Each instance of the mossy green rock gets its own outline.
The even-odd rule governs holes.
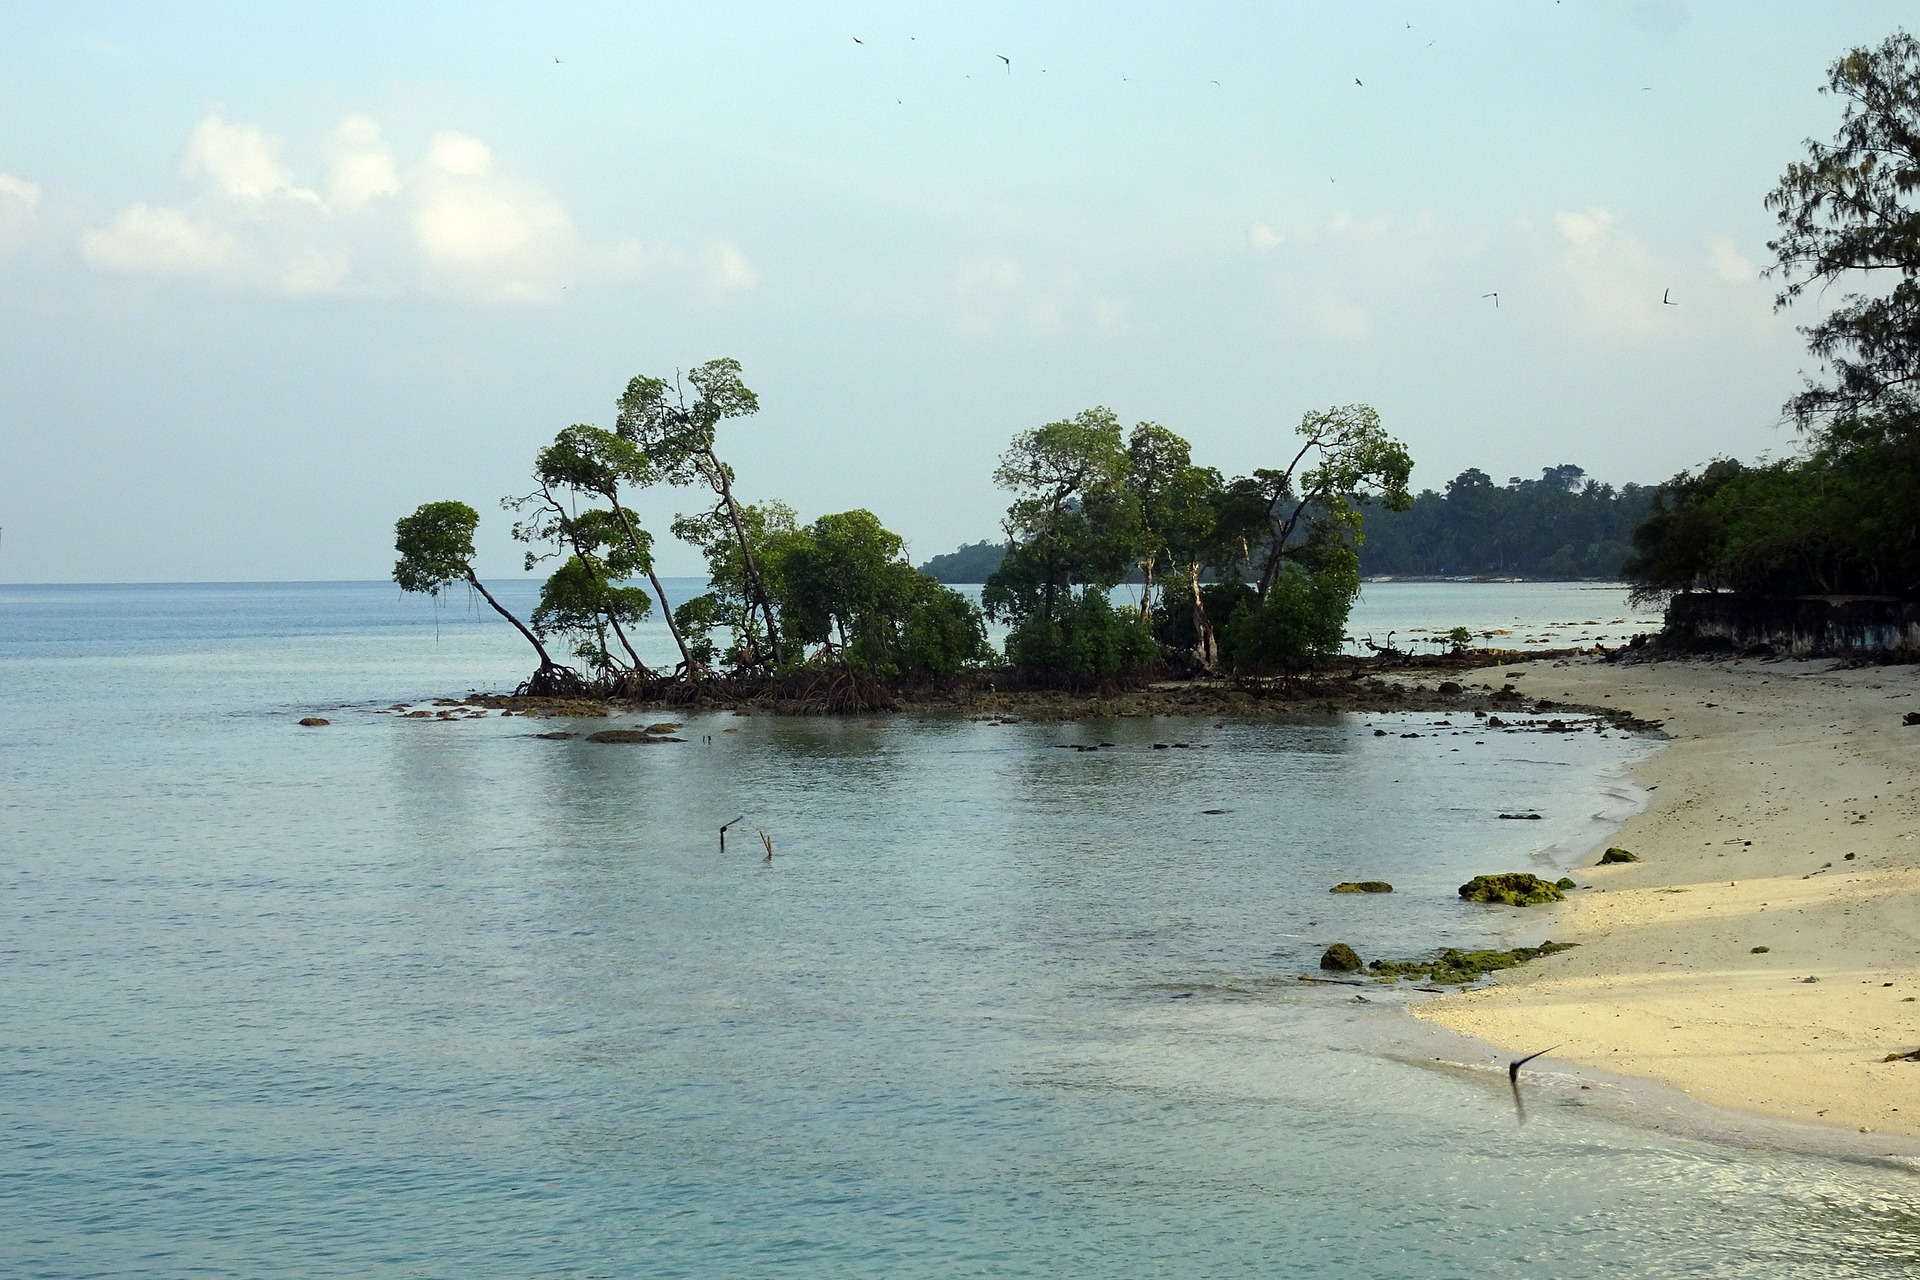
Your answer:
[[[1350,893],[1369,894],[1394,892],[1392,885],[1384,881],[1371,880],[1358,882],[1343,882],[1332,887],[1331,893]]]
[[[1562,877],[1555,882],[1555,886],[1563,891],[1572,890],[1578,887],[1576,881],[1569,877]]]
[[[1576,945],[1547,941],[1536,947],[1507,950],[1478,950],[1464,951],[1448,948],[1432,959],[1409,961],[1374,961],[1367,968],[1379,981],[1390,982],[1405,978],[1419,978],[1445,985],[1463,985],[1477,981],[1493,971],[1514,967],[1539,957],[1570,949]]]
[[[1598,865],[1607,865],[1636,862],[1640,860],[1637,855],[1623,848],[1617,847],[1610,847],[1603,854]]]
[[[1351,946],[1342,942],[1338,942],[1327,948],[1320,961],[1320,969],[1338,972],[1352,972],[1360,970],[1364,967],[1361,959]]]
[[[1477,876],[1459,888],[1460,896],[1472,902],[1503,904],[1513,906],[1535,905],[1564,900],[1564,894],[1556,884],[1529,873],[1500,873]]]

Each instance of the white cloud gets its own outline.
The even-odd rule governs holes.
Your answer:
[[[276,196],[317,204],[320,198],[311,191],[295,185],[291,173],[278,162],[278,141],[255,125],[228,125],[217,113],[209,113],[195,126],[186,146],[181,166],[184,176],[204,182],[212,192],[230,200],[260,203]]]
[[[1255,223],[1249,231],[1248,239],[1253,248],[1261,252],[1267,252],[1284,243],[1285,237],[1279,232],[1264,223]]]
[[[1574,290],[1580,304],[1579,324],[1590,332],[1625,335],[1662,332],[1672,319],[1662,315],[1662,266],[1643,244],[1623,230],[1616,214],[1597,206],[1580,212],[1557,212],[1552,220],[1562,249],[1554,265]]]
[[[1709,241],[1708,264],[1722,281],[1732,284],[1748,284],[1759,279],[1759,268],[1754,262],[1743,256],[1730,237],[1716,236]]]
[[[452,131],[442,131],[433,137],[427,160],[428,164],[449,175],[464,177],[484,177],[490,172],[492,164],[491,149],[484,143],[470,136]]]
[[[1371,330],[1370,316],[1362,307],[1330,299],[1321,309],[1319,318],[1322,330],[1330,335],[1347,340],[1360,340],[1368,336]]]
[[[258,125],[230,122],[216,109],[195,123],[179,166],[193,193],[180,202],[139,201],[81,234],[82,256],[97,270],[130,274],[197,276],[298,297],[343,293],[384,294],[416,291],[488,301],[553,300],[569,283],[617,281],[654,273],[697,295],[721,300],[756,289],[761,275],[741,247],[718,239],[702,247],[647,244],[631,236],[603,246],[584,241],[561,202],[545,188],[511,173],[482,139],[449,129],[434,134],[412,163],[400,162],[375,119],[355,113],[341,119],[316,158],[323,177],[311,185],[283,158],[281,141]],[[18,225],[31,225],[39,189],[0,174],[0,254]]]
[[[727,241],[720,241],[713,247],[711,279],[714,287],[722,293],[748,292],[758,286],[759,276],[753,265],[737,247]]]
[[[20,251],[33,238],[38,225],[42,191],[38,185],[0,171],[0,261]]]
[[[448,156],[430,157],[413,218],[414,234],[436,289],[483,298],[528,301],[550,296],[572,275],[578,246],[572,223],[562,207],[541,187],[505,179],[488,179],[470,163],[486,149],[476,142],[479,151],[460,146],[451,151],[459,169],[440,163]]]
[[[345,290],[349,276],[350,260],[345,252],[328,252],[318,249],[308,249],[299,252],[287,263],[280,280],[281,290],[292,297],[307,297],[338,293]]]
[[[402,187],[393,155],[386,145],[378,124],[365,115],[351,115],[342,120],[335,133],[331,149],[331,175],[330,194],[333,205],[344,210],[353,210],[375,198],[400,194]]]
[[[176,275],[216,273],[237,261],[239,248],[234,236],[218,225],[195,217],[180,208],[152,207],[141,201],[122,211],[104,228],[89,229],[81,235],[81,248],[84,259],[95,268],[129,274]]]

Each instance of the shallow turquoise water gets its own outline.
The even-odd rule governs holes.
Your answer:
[[[1368,1047],[1391,1010],[1355,1005],[1345,989],[1258,984],[1302,971],[1336,937],[1374,956],[1491,939],[1510,914],[1460,905],[1451,888],[1472,871],[1542,866],[1631,802],[1615,771],[1641,744],[1614,736],[1450,735],[1375,738],[1363,723],[1113,722],[1076,726],[700,717],[677,746],[606,746],[532,738],[552,721],[418,722],[374,713],[389,702],[512,682],[523,664],[505,627],[416,611],[379,586],[0,589],[0,1009],[0,1274],[29,1276],[1226,1275],[1337,1276],[1905,1276],[1920,1245],[1919,1181],[1893,1168],[1689,1142],[1551,1105],[1520,1127],[1498,1083],[1407,1066]],[[1330,898],[1328,883],[1365,876],[1394,881],[1389,898]],[[1117,744],[1087,755],[1051,745],[1079,738]],[[774,866],[761,863],[754,827],[775,836]],[[724,856],[713,828],[744,811]],[[1515,807],[1538,807],[1542,823],[1498,822]],[[320,708],[335,723],[319,731],[292,723]]]

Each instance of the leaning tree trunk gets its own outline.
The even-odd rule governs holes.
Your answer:
[[[514,626],[535,649],[540,659],[541,671],[561,669],[560,665],[553,661],[538,637],[512,613],[499,603],[478,578],[469,565],[466,570],[466,576],[470,585],[477,590],[491,607]]]
[[[710,467],[709,475],[735,532],[742,555],[744,568],[757,597],[757,603],[767,628],[767,642],[773,664],[776,668],[784,661],[769,595],[738,513],[724,465],[710,450],[706,456]]]
[[[681,655],[684,669],[690,678],[697,669],[692,659],[677,624],[661,583],[653,566],[650,554],[641,546],[631,519],[615,497],[607,495],[614,510],[620,519],[633,549],[646,563],[646,572],[658,600],[668,629]]]

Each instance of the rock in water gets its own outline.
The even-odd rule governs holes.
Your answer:
[[[1468,901],[1515,906],[1526,906],[1564,900],[1564,894],[1556,884],[1529,873],[1501,873],[1477,876],[1459,888],[1459,895]]]
[[[589,734],[586,740],[591,743],[659,743],[682,742],[686,740],[680,738],[655,734],[648,730],[620,729],[608,729]]]
[[[1598,865],[1606,865],[1635,862],[1639,860],[1637,855],[1623,848],[1617,847],[1609,847],[1603,854]]]
[[[1355,972],[1363,968],[1363,962],[1351,946],[1343,942],[1336,942],[1325,951],[1319,962],[1320,969],[1337,972]]]
[[[1389,893],[1393,892],[1393,886],[1386,881],[1371,880],[1359,882],[1343,882],[1334,886],[1329,892],[1335,893],[1364,894]]]
[[[329,725],[330,721],[324,718],[314,716],[310,716],[301,719],[298,723],[302,726],[307,727],[324,727]]]

